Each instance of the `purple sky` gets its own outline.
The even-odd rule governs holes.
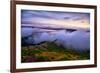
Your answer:
[[[22,20],[21,21],[22,25],[30,26],[45,27],[49,27],[56,28],[54,27],[59,28],[63,28],[78,29],[89,29],[90,25],[89,27],[90,23],[89,24],[90,20],[89,22],[90,19],[90,14],[88,13],[82,13],[76,12],[78,13],[74,12],[64,12],[58,11],[60,12],[54,11],[47,11],[33,10],[22,10],[21,12],[22,16]]]

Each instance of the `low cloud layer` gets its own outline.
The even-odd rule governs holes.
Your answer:
[[[27,37],[28,35],[28,39],[26,41],[29,43],[36,44],[40,43],[44,41],[52,41],[56,40],[56,43],[65,47],[70,47],[75,49],[76,50],[89,50],[90,46],[90,33],[85,31],[79,30],[71,32],[64,30],[55,31],[53,32],[54,31],[50,32],[46,32],[46,30],[44,31],[40,29],[35,28],[35,29],[22,28],[22,32],[20,33],[22,33],[22,37]]]

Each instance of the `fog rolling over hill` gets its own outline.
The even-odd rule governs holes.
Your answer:
[[[47,29],[33,28],[22,28],[21,34],[22,36],[22,38],[26,37],[28,38],[24,41],[30,44],[39,44],[39,43],[47,41],[52,42],[54,41],[56,44],[64,46],[66,48],[73,48],[74,50],[81,51],[85,51],[90,49],[90,32],[85,32],[87,31],[81,30],[71,31],[66,29],[64,30],[53,30]]]
[[[70,48],[78,51],[89,50],[90,48],[90,13],[78,12],[56,11],[37,10],[21,10],[21,34],[22,40],[24,37],[24,42],[28,44],[33,44],[31,45],[40,44],[42,42],[46,42],[46,41],[57,43],[55,44],[60,45],[66,48],[67,50],[67,48],[71,49]]]

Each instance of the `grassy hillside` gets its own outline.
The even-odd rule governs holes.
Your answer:
[[[32,45],[22,46],[21,55],[22,62],[37,62],[52,61],[60,61],[75,60],[84,60],[89,59],[90,55],[89,56],[90,53],[86,51],[84,52],[78,52],[74,50],[70,49],[72,48],[68,49],[70,48],[65,49],[63,46],[59,46],[53,42],[43,42],[43,43],[35,45]]]

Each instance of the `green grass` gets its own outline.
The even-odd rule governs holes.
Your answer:
[[[71,50],[74,48],[70,49],[72,48],[65,49],[63,46],[59,46],[57,45],[53,42],[46,42],[36,45],[32,45],[22,46],[21,53],[22,62],[38,62],[53,61],[61,61],[76,60],[86,60],[90,58],[90,53],[86,51],[82,52],[78,52],[74,50]]]

